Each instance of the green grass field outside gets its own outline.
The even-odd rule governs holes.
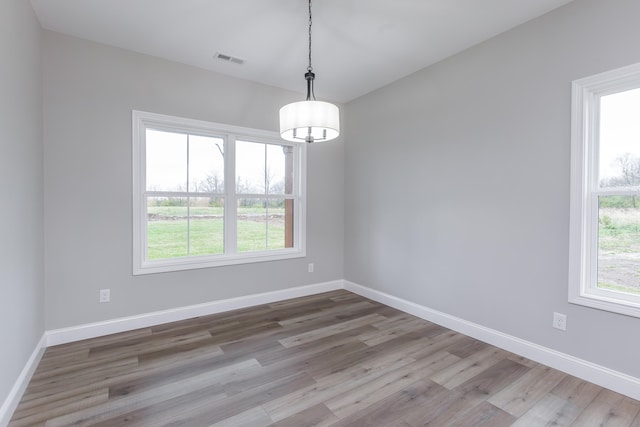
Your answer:
[[[187,208],[176,206],[155,206],[147,208],[150,218],[147,231],[148,250],[147,255],[149,260],[166,259],[189,256],[224,254],[224,224],[222,207],[191,207],[189,211],[191,218],[187,220]],[[269,208],[269,220],[265,221],[265,208],[240,208],[238,212],[237,235],[238,252],[245,252],[284,248],[284,237],[285,231],[282,219],[284,212],[284,208]]]

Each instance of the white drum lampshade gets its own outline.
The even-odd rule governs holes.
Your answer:
[[[309,143],[321,141],[328,141],[336,138],[339,134],[340,125],[339,122],[339,110],[336,105],[326,102],[314,100],[306,100],[288,104],[280,109],[280,131],[282,138],[288,141],[305,141]]]

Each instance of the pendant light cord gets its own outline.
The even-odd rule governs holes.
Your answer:
[[[312,64],[312,2],[313,1],[309,0],[308,5],[309,5],[309,9],[308,42],[308,48],[309,54],[308,58],[309,60],[309,64],[307,70],[307,71],[311,72],[313,71]]]
[[[308,101],[312,99],[315,100],[314,84],[315,74],[313,73],[312,60],[312,1],[310,0],[308,1],[309,7],[309,45],[308,43],[309,51],[309,64],[307,68],[307,73],[305,74],[305,78],[307,82],[307,95],[306,100]]]

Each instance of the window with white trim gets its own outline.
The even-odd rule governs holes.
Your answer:
[[[640,317],[640,63],[623,68],[574,81],[572,87],[572,141],[569,302],[623,314]]]
[[[305,256],[305,226],[306,148],[305,144],[283,141],[277,133],[137,111],[133,111],[133,274],[152,273],[294,258]]]

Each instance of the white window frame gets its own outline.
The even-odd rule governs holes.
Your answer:
[[[640,195],[640,188],[614,188],[600,189],[598,178],[600,97],[632,89],[640,88],[640,63],[581,79],[572,82],[572,121],[571,166],[570,233],[569,278],[569,302],[576,304],[636,317],[640,317],[640,296],[597,287],[598,225],[598,196],[617,195]]]
[[[279,133],[139,111],[132,110],[133,220],[133,274],[136,275],[203,268],[306,257],[306,144],[281,140]],[[159,130],[220,138],[224,140],[225,150],[225,194],[219,195],[224,198],[224,225],[225,253],[212,255],[153,260],[147,260],[146,156],[145,141],[147,128]],[[289,248],[237,253],[236,248],[236,199],[245,195],[237,195],[235,185],[235,139],[247,141],[293,147],[294,176],[293,197],[285,196],[294,200],[293,247]]]

